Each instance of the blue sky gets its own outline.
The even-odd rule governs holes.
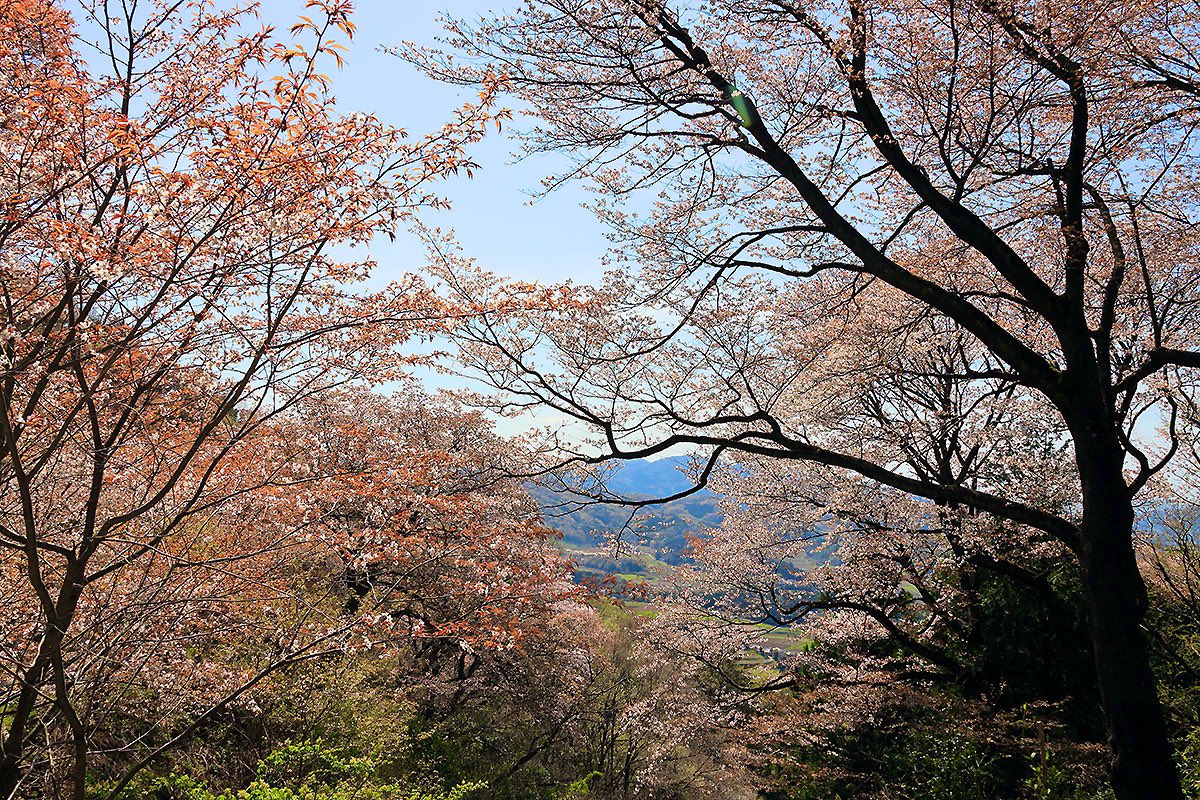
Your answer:
[[[599,260],[607,245],[601,225],[580,204],[587,196],[578,186],[562,189],[530,205],[530,194],[556,166],[550,156],[513,163],[517,143],[506,134],[492,135],[471,152],[481,167],[472,180],[462,176],[444,182],[440,190],[453,203],[450,211],[428,213],[423,220],[429,224],[454,229],[467,252],[485,267],[501,275],[550,282],[572,278],[588,281],[600,276]],[[357,36],[348,45],[345,69],[331,74],[339,104],[347,111],[367,111],[418,136],[448,121],[451,111],[473,95],[471,91],[430,81],[400,59],[378,50],[405,40],[432,45],[441,30],[437,18],[440,12],[467,18],[505,10],[512,4],[503,0],[398,0],[359,0],[356,5]],[[394,244],[384,239],[371,246],[385,279],[419,269],[425,254],[411,235],[400,235]],[[285,30],[303,11],[303,0],[263,0],[262,20]]]
[[[531,194],[560,162],[548,156],[516,162],[513,156],[520,144],[509,135],[526,123],[519,117],[500,134],[492,134],[470,152],[481,168],[471,180],[461,174],[442,183],[439,190],[452,204],[448,211],[430,211],[421,217],[424,223],[454,230],[465,251],[487,269],[504,276],[550,283],[571,279],[589,283],[601,277],[600,259],[608,246],[603,227],[580,205],[589,195],[578,186],[565,186],[531,204]],[[415,137],[441,127],[458,107],[476,95],[473,90],[435,83],[398,58],[379,49],[409,41],[432,46],[441,32],[439,13],[468,18],[508,10],[516,0],[357,0],[354,18],[358,28],[355,38],[346,43],[345,68],[330,74],[340,107],[346,112],[365,111],[406,129]],[[402,231],[394,242],[379,236],[370,249],[380,266],[374,278],[384,281],[423,269],[425,252],[415,236]],[[285,30],[304,12],[304,0],[262,0],[261,21]],[[506,434],[522,433],[533,424],[547,424],[558,417],[544,410],[523,418],[498,421],[497,429]],[[420,370],[417,374],[428,389],[456,388],[469,384],[451,376]]]

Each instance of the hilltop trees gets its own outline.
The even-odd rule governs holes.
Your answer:
[[[1190,416],[1197,350],[1195,127],[1200,52],[1193,4],[882,2],[795,3],[782,0],[722,0],[715,2],[540,0],[505,19],[449,25],[454,61],[418,49],[407,56],[447,81],[476,82],[500,72],[540,121],[528,135],[530,149],[568,152],[576,166],[561,178],[589,179],[627,263],[594,289],[573,289],[572,308],[508,315],[512,296],[527,291],[476,271],[441,243],[445,284],[460,303],[499,309],[456,328],[467,362],[502,391],[501,406],[546,404],[596,434],[577,459],[632,458],[689,446],[703,453],[695,477],[702,484],[719,458],[781,458],[817,465],[822,484],[920,498],[915,512],[969,521],[974,536],[1050,542],[1077,561],[1111,750],[1112,782],[1120,798],[1181,796],[1141,626],[1147,601],[1134,550],[1135,499],[1173,457]],[[904,391],[931,377],[976,403],[914,415]],[[930,373],[913,354],[948,348],[959,353]],[[1021,430],[1037,431],[1049,454],[1010,447]]]

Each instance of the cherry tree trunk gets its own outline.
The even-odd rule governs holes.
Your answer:
[[[1133,546],[1134,511],[1121,470],[1123,455],[1118,449],[1097,446],[1096,438],[1075,437],[1084,499],[1080,560],[1098,680],[1111,752],[1111,780],[1118,800],[1180,800],[1183,796],[1150,662],[1147,643],[1141,627],[1147,604],[1145,585],[1138,569]]]
[[[52,616],[44,621],[46,628],[36,656],[23,675],[21,688],[3,721],[7,723],[7,730],[0,723],[0,800],[9,800],[17,795],[25,776],[22,760],[27,746],[28,731],[38,700],[44,696],[48,689],[46,682],[56,664],[62,666],[62,647],[83,591],[83,564],[77,561],[69,567],[64,576],[64,586],[61,591]],[[82,740],[77,738],[73,775],[72,798],[84,797],[86,778],[86,749]],[[69,710],[70,699],[66,697],[64,684],[52,690],[58,704],[66,704]]]
[[[5,758],[0,765],[0,799],[7,800],[13,797],[21,781],[22,775],[19,763],[15,758]]]
[[[26,728],[34,705],[39,696],[45,676],[50,667],[49,651],[59,645],[52,633],[44,638],[42,647],[35,661],[23,675],[22,687],[12,712],[9,716],[7,731],[0,730],[0,780],[0,800],[9,800],[14,797],[24,777],[21,760],[26,744]]]

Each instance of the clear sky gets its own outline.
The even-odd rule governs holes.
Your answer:
[[[454,229],[467,252],[485,267],[501,275],[550,282],[571,278],[587,281],[599,277],[599,260],[607,245],[602,228],[580,204],[587,196],[578,186],[560,190],[530,206],[530,194],[556,166],[549,156],[516,163],[512,155],[518,145],[505,134],[491,136],[472,151],[473,159],[482,166],[473,179],[462,176],[444,182],[439,189],[453,203],[450,211],[427,213],[426,223]],[[378,49],[406,41],[433,45],[441,29],[436,19],[441,12],[460,17],[474,17],[509,8],[512,0],[358,0],[354,18],[359,29],[354,40],[348,44],[345,69],[331,74],[339,103],[346,111],[367,111],[418,136],[448,121],[451,111],[472,97],[471,91],[430,81],[401,60]],[[383,240],[371,246],[385,279],[420,268],[425,254],[411,235],[400,235],[395,243]],[[263,0],[263,21],[285,29],[303,12],[304,0]]]

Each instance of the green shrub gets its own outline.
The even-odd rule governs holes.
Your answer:
[[[898,756],[899,766],[911,775],[907,796],[917,800],[987,800],[995,796],[997,779],[995,762],[980,745],[962,733],[952,732],[939,735],[926,731],[907,738]]]
[[[448,789],[437,787],[416,787],[380,778],[380,762],[373,757],[353,754],[344,749],[318,742],[287,743],[259,762],[256,779],[246,788],[214,790],[187,775],[175,775],[157,780],[149,789],[132,790],[142,797],[148,796],[170,800],[466,800],[472,792],[485,788],[484,784],[476,782],[461,783]],[[129,800],[136,796],[126,792]]]

